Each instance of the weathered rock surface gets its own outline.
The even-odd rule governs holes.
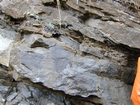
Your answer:
[[[19,1],[13,0],[15,1],[11,0],[2,0],[0,6],[2,11],[3,11],[8,15],[12,16],[14,18],[24,18],[28,9],[29,9],[29,7],[26,1],[27,0],[17,0]]]
[[[2,29],[0,29],[0,46],[1,44],[0,49],[0,60],[1,58],[0,63],[6,66],[9,66],[10,50],[11,50],[12,43],[16,41],[20,38],[20,34],[19,36],[15,31],[11,31]]]
[[[130,98],[131,91],[136,72],[137,60],[140,55],[140,47],[139,43],[140,39],[139,32],[140,25],[139,24],[139,11],[134,11],[125,4],[119,1],[98,1],[70,0],[66,1],[64,0],[60,1],[60,6],[58,1],[50,0],[0,0],[0,11],[1,9],[0,18],[0,68],[1,75],[0,80],[0,104],[5,105],[31,105],[29,104],[38,105],[132,105]]]
[[[33,87],[33,83],[32,86],[26,85],[25,84],[13,81],[12,77],[5,71],[1,68],[0,71],[1,75],[0,80],[0,105],[32,105],[30,104],[35,105],[65,105],[66,102],[68,104],[66,105],[70,105],[70,101],[69,103],[68,99],[63,99],[65,98],[60,95],[56,94],[55,94],[49,90],[49,91],[44,88],[45,87],[40,87],[41,90],[40,91],[37,87]]]
[[[101,104],[107,104],[105,105],[111,104],[112,101],[117,104],[121,103],[123,104],[127,103],[131,103],[128,98],[129,94],[130,96],[131,86],[126,85],[122,82],[120,80],[112,79],[107,78],[107,77],[114,78],[119,77],[119,71],[116,65],[106,60],[102,60],[94,59],[78,56],[74,56],[75,54],[73,50],[70,46],[65,45],[63,47],[63,43],[56,40],[52,38],[46,39],[40,36],[36,35],[32,35],[30,36],[26,36],[23,40],[25,41],[21,43],[22,44],[16,43],[19,45],[15,45],[15,47],[11,52],[10,64],[14,71],[13,76],[15,80],[22,80],[22,78],[28,78],[32,81],[36,83],[41,83],[45,86],[52,89],[64,91],[65,93],[76,96],[77,95],[84,97],[92,96],[90,95],[96,96],[102,99],[102,102],[98,102]],[[115,95],[109,98],[110,94],[118,94],[119,91],[119,97]],[[124,99],[118,99],[123,95]],[[104,85],[105,81],[108,84]],[[30,42],[30,44],[27,43]]]

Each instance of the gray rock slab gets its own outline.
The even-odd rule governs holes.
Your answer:
[[[106,77],[102,76],[99,76],[94,72],[102,70],[102,72],[109,66],[109,62],[102,60],[98,61],[98,62],[95,60],[78,57],[76,57],[71,64],[68,65],[66,69],[62,71],[57,80],[55,83],[53,88],[57,90],[62,90],[66,93],[72,95],[78,95],[83,97],[87,97],[92,95],[101,98],[103,101],[103,105],[112,105],[112,102],[117,105],[124,104],[132,105],[131,101],[128,97],[131,93],[131,86],[127,85],[119,80],[114,79],[110,79]],[[113,72],[109,74],[112,75],[116,72],[113,69]],[[121,100],[120,98],[121,96]]]
[[[17,1],[13,0],[15,1],[11,0],[10,1],[8,0],[2,0],[4,1],[0,2],[0,7],[2,8],[0,8],[2,11],[8,15],[9,15],[14,18],[24,18],[26,14],[29,9],[29,6],[27,2],[25,1],[27,0],[19,0]]]
[[[12,45],[12,43],[16,41],[19,35],[14,31],[9,31],[2,29],[0,29],[0,63],[6,66],[10,65],[9,64],[10,52]]]
[[[28,36],[24,38],[22,44],[18,43],[13,46],[16,46],[12,49],[11,54],[10,65],[13,69],[13,74],[17,73],[17,77],[13,76],[16,80],[20,80],[23,78],[28,78],[32,81],[36,83],[41,83],[45,86],[52,89],[57,90],[63,91],[67,94],[75,96],[79,95],[80,96],[85,97],[92,96],[96,96],[102,99],[102,103],[105,105],[111,105],[112,102],[116,104],[124,104],[131,105],[131,102],[129,98],[131,90],[131,86],[127,85],[123,82],[119,80],[113,79],[108,78],[101,75],[103,73],[107,76],[113,76],[111,77],[118,75],[118,71],[117,66],[110,62],[106,60],[100,59],[92,59],[84,57],[78,56],[74,56],[74,54],[71,50],[67,50],[71,48],[69,45],[69,47],[62,42],[57,41],[56,39],[50,38],[46,39],[41,36],[33,35],[32,36]],[[35,46],[31,48],[32,44],[33,46],[37,41],[43,43],[41,46]],[[27,39],[29,41],[30,39],[30,43],[27,43]],[[47,46],[49,47],[42,47],[44,46],[48,45]],[[122,97],[121,99],[119,98]]]
[[[52,85],[55,81],[58,74],[63,70],[64,70],[74,56],[74,53],[70,51],[65,48],[66,46],[65,47],[61,46],[61,42],[56,41],[58,40],[52,39],[51,38],[46,40],[42,36],[42,40],[44,40],[44,44],[45,44],[49,47],[47,48],[43,48],[38,46],[34,48],[31,48],[27,46],[22,43],[22,45],[17,47],[11,51],[11,61],[10,63],[11,65],[14,69],[15,70],[14,73],[15,79],[17,79],[21,77],[19,76],[18,78],[18,74],[20,74],[23,76],[27,77],[31,77],[30,79],[35,82],[41,82],[45,85],[49,87],[52,87]],[[32,37],[31,40],[34,39],[34,37]],[[17,76],[16,74],[17,71]],[[38,37],[40,37],[39,35]],[[57,42],[54,42],[55,41]],[[34,42],[33,43],[34,45]]]

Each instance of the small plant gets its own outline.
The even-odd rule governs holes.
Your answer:
[[[50,27],[48,28],[54,29],[56,27],[51,23],[45,23],[45,26]]]

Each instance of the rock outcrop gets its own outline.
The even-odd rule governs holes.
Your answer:
[[[65,0],[60,1],[48,0],[1,0],[0,3],[0,57],[0,105],[132,105],[130,98],[131,91],[136,72],[137,60],[140,55],[140,26],[138,2],[132,7],[132,2],[116,0],[110,1],[72,0],[65,1]]]

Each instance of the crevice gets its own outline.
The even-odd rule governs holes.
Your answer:
[[[136,48],[132,48],[126,45],[120,44],[116,45],[123,51],[123,50],[128,52],[128,56],[129,54],[127,61],[128,61],[128,65],[126,66],[131,67],[136,67],[137,62],[138,58],[139,56],[140,58],[140,49]]]
[[[8,67],[2,64],[0,64],[0,68],[4,69],[4,70],[8,71]]]
[[[44,42],[42,39],[39,39],[37,40],[30,46],[31,48],[42,47],[47,49],[51,47],[45,43]]]
[[[48,88],[42,85],[44,84],[40,83],[34,83],[30,80],[27,78],[22,78],[22,81],[25,85],[35,87],[42,90],[47,92],[51,92],[51,93],[62,97],[66,97],[62,100],[63,102],[64,103],[66,104],[64,105],[67,105],[66,102],[64,102],[65,101],[67,101],[71,103],[70,105],[76,105],[74,104],[78,105],[76,104],[82,105],[80,104],[88,103],[98,105],[103,105],[103,101],[102,98],[92,95],[91,95],[87,97],[83,97],[76,95],[77,96],[73,96],[66,94],[62,91],[58,90],[54,90],[50,88]]]
[[[103,10],[103,9],[95,6],[90,3],[86,4],[86,6],[88,6],[92,9],[99,10],[99,11]]]
[[[76,100],[71,99],[71,101],[70,99],[71,105],[78,105],[76,104],[81,105],[87,104],[88,105],[88,104],[99,105],[104,105],[103,102],[104,101],[100,98],[96,96],[92,95],[89,96],[85,98],[80,97],[82,96],[75,96],[76,98]]]
[[[103,12],[105,16],[114,16],[114,15],[110,13],[103,10],[102,9],[102,14]]]
[[[78,19],[82,21],[82,23],[86,24],[85,23],[86,21],[91,18],[96,19],[101,19],[101,21],[103,17],[102,16],[95,13],[90,13],[88,10],[85,14],[78,16]]]
[[[83,39],[83,34],[79,31],[73,30],[75,29],[71,29],[67,30],[66,28],[65,32],[67,33],[64,33],[64,35],[69,37],[73,39],[75,41],[79,43],[83,43],[82,42],[84,38]],[[69,32],[70,33],[67,32],[68,30]]]
[[[42,4],[45,6],[50,7],[56,7],[56,3],[57,5],[56,0],[53,1],[48,2]]]
[[[104,43],[109,47],[115,47],[116,45],[117,44],[113,42],[113,41],[106,37],[104,37]]]
[[[13,82],[12,81],[11,85],[10,85],[8,90],[5,96],[5,98],[4,105],[6,105],[7,99],[8,95],[9,96],[13,89],[16,84]]]
[[[78,17],[79,19],[85,23],[85,21],[92,17],[93,15],[90,13],[88,12],[84,14],[83,15]],[[95,19],[95,16],[94,17]],[[97,17],[96,16],[96,18],[97,18]]]

